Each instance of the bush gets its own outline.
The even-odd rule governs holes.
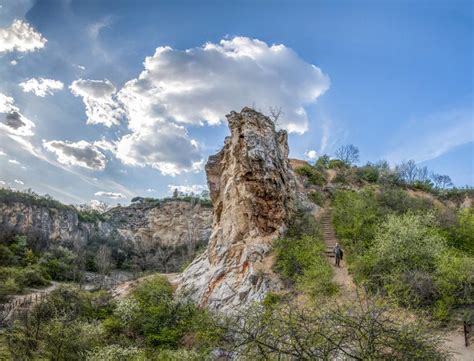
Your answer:
[[[376,167],[369,164],[363,167],[357,168],[356,172],[357,176],[363,180],[364,180],[371,183],[375,183],[378,181],[379,177],[379,171]]]
[[[328,166],[329,169],[344,169],[349,167],[349,165],[343,161],[339,159],[333,159],[329,161]]]
[[[275,258],[274,270],[279,273],[284,280],[298,289],[308,293],[311,297],[328,296],[336,292],[337,288],[332,280],[332,269],[328,263],[324,254],[325,250],[325,246],[319,235],[319,230],[312,216],[300,213],[295,217],[285,238],[276,240],[273,245],[273,250],[275,254]]]
[[[145,353],[145,351],[134,346],[123,347],[123,346],[113,344],[102,347],[98,347],[87,353],[86,361],[143,361],[147,359]]]
[[[314,185],[323,186],[326,184],[326,180],[323,174],[310,165],[305,165],[296,169],[296,172],[302,176],[306,177],[310,183]]]
[[[321,207],[325,206],[324,205],[324,198],[322,192],[310,192],[308,196],[311,201],[317,205]]]
[[[343,305],[334,302],[330,304],[319,303],[317,307],[309,308],[297,303],[286,303],[270,308],[260,305],[248,308],[230,319],[228,323],[228,344],[224,348],[231,352],[238,351],[239,359],[252,360],[353,360],[392,360],[396,361],[415,360],[424,361],[447,360],[450,355],[444,349],[441,338],[431,334],[426,326],[419,321],[408,321],[400,317],[385,304],[359,300]]]
[[[366,282],[370,289],[384,292],[401,305],[412,307],[430,307],[437,318],[445,318],[449,313],[449,309],[454,305],[468,304],[473,302],[473,287],[474,259],[471,257],[459,255],[448,248],[447,243],[436,227],[435,216],[431,213],[415,214],[410,212],[402,215],[389,215],[377,232],[372,245],[366,254],[357,257],[353,266],[357,280]]]

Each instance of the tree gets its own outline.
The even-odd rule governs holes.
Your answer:
[[[431,178],[436,188],[444,189],[449,187],[453,185],[451,178],[447,175],[442,175],[433,173],[431,176]]]
[[[412,184],[416,179],[418,171],[418,169],[414,160],[410,160],[405,162],[403,162],[399,165],[396,168],[402,179],[409,184]]]
[[[284,114],[281,107],[270,107],[269,110],[269,116],[273,123],[274,123],[275,127],[278,127],[279,123],[280,117]]]
[[[242,359],[269,360],[336,360],[446,360],[450,354],[442,350],[441,339],[430,334],[425,326],[417,322],[408,322],[384,304],[378,304],[360,296],[359,302],[343,305],[333,303],[315,308],[308,308],[283,301],[279,304],[259,305],[249,308],[231,318],[229,323],[222,327],[228,331],[225,339],[231,340],[227,349],[230,353],[237,352]]]
[[[322,169],[327,169],[330,161],[330,157],[328,155],[324,154],[325,155],[320,156],[317,160],[315,164],[315,167]]]
[[[173,198],[177,199],[179,197],[179,193],[177,188],[175,188],[173,192]]]
[[[100,275],[102,275],[102,282],[101,286],[103,286],[103,283],[105,279],[105,277],[113,267],[112,255],[111,251],[109,247],[105,245],[101,245],[99,249],[95,258],[95,261],[96,267]]]
[[[338,148],[335,153],[336,157],[341,160],[350,165],[357,163],[359,160],[359,149],[355,146],[351,144],[347,145],[345,145]]]

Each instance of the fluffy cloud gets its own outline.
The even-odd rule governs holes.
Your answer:
[[[44,97],[47,95],[51,95],[55,92],[63,89],[64,85],[61,81],[51,79],[39,78],[33,78],[26,81],[19,84],[19,85],[23,90],[25,92],[31,92],[40,97]]]
[[[13,98],[0,93],[0,129],[4,130],[9,134],[21,136],[32,136],[33,134],[34,123],[20,113],[20,109],[16,106]]]
[[[0,28],[0,52],[10,52],[14,51],[23,52],[31,52],[43,48],[47,40],[38,32],[27,23],[21,20],[15,20],[10,27],[4,28]]]
[[[14,179],[14,183],[21,185],[24,185],[24,182],[20,180]]]
[[[199,194],[203,191],[208,189],[207,186],[194,184],[195,185],[177,185],[169,184],[168,187],[168,191],[169,193],[173,193],[176,188],[180,193],[189,194]]]
[[[110,192],[100,191],[95,193],[95,196],[100,196],[107,197],[112,199],[116,199],[127,198],[126,196],[120,193]]]
[[[305,157],[309,159],[310,160],[316,160],[318,156],[318,153],[314,150],[309,150],[305,152]]]
[[[291,132],[304,133],[308,127],[308,121],[304,106],[312,103],[329,88],[329,79],[319,68],[300,59],[295,52],[283,45],[268,45],[264,42],[244,37],[237,37],[229,40],[222,40],[218,43],[207,43],[203,47],[188,49],[183,51],[165,47],[157,48],[154,55],[146,58],[143,71],[138,78],[127,82],[117,95],[128,113],[130,130],[138,131],[144,126],[161,121],[196,124],[219,124],[230,110],[239,110],[243,107],[254,104],[265,113],[271,107],[281,107],[283,111],[279,124]]]
[[[22,164],[20,162],[14,159],[10,159],[7,161],[11,164],[18,165]]]
[[[86,106],[87,124],[101,124],[108,127],[119,124],[120,120],[124,114],[122,109],[116,99],[116,87],[108,80],[88,80],[80,79],[73,82],[69,87],[72,93],[76,96],[82,97],[85,105]]]
[[[203,162],[198,144],[195,140],[190,139],[185,128],[171,123],[162,122],[157,124],[153,127],[144,127],[139,131],[123,136],[116,146],[116,155],[124,164],[143,167],[150,166],[158,170],[165,175],[176,175],[186,171],[201,170]]]
[[[64,164],[78,166],[93,170],[103,170],[107,163],[105,155],[100,152],[94,145],[85,141],[74,142],[52,141],[47,142],[43,141],[44,148],[56,154],[58,162]]]

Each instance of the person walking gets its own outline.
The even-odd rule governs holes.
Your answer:
[[[336,243],[336,244],[333,250],[335,257],[335,265],[338,267],[340,267],[340,261],[342,260],[343,256],[343,252],[339,244],[340,243]]]

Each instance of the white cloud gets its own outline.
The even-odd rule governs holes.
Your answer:
[[[15,179],[14,182],[15,183],[20,185],[24,185],[24,182],[20,180]]]
[[[22,164],[20,162],[14,159],[10,159],[7,161],[11,164],[18,165]]]
[[[86,68],[85,67],[81,65],[77,65],[77,69],[78,68],[81,70],[85,70]]]
[[[0,156],[6,156],[7,154],[2,150],[0,150]]]
[[[2,181],[0,181],[0,186],[5,186],[6,184],[6,182]]]
[[[0,93],[0,131],[1,129],[5,130],[8,134],[20,136],[33,136],[33,129],[35,126],[33,122],[20,113],[19,107],[15,106],[15,102],[13,98]]]
[[[86,141],[73,142],[53,141],[48,141],[50,142],[43,141],[44,148],[56,154],[58,162],[62,164],[77,166],[93,170],[101,170],[105,169],[107,162],[105,155],[98,150],[96,146]]]
[[[112,192],[98,191],[100,192],[96,192],[95,195],[96,196],[109,197],[107,198],[116,199],[127,198],[124,194],[120,193]]]
[[[150,166],[158,170],[164,175],[175,175],[189,171],[196,171],[202,169],[203,161],[198,143],[194,140],[189,138],[185,128],[174,124],[165,122],[157,124],[155,127],[144,127],[140,131],[134,132],[123,137],[118,141],[116,155],[124,164],[138,167]]]
[[[264,42],[244,37],[238,37],[228,40],[222,40],[218,43],[208,43],[199,48],[193,48],[182,51],[166,47],[158,47],[154,55],[146,58],[144,63],[145,69],[138,78],[127,82],[118,94],[118,98],[123,102],[129,118],[129,128],[137,132],[143,127],[158,122],[169,121],[192,124],[219,124],[230,110],[239,110],[244,107],[254,104],[265,112],[271,107],[281,107],[283,111],[279,124],[291,132],[304,133],[308,128],[308,120],[304,106],[312,103],[329,88],[329,79],[319,68],[302,60],[295,52],[283,45],[268,45]]]
[[[39,78],[32,78],[28,80],[19,84],[19,85],[23,90],[25,92],[31,92],[40,97],[44,97],[47,95],[51,95],[55,92],[63,89],[64,85],[61,81],[51,79]]]
[[[11,60],[10,63],[12,66],[16,66],[18,63],[18,61],[16,60]]]
[[[69,87],[73,95],[82,97],[85,105],[86,106],[87,124],[101,124],[108,127],[119,124],[124,113],[118,102],[116,100],[116,87],[108,80],[88,80],[80,79],[73,82]]]
[[[15,20],[10,27],[0,28],[0,52],[10,52],[14,51],[23,52],[31,52],[43,48],[47,40],[43,36],[27,23],[21,20]]]
[[[316,160],[318,156],[318,153],[314,150],[309,150],[305,152],[305,157],[309,159],[310,160]]]
[[[204,162],[197,142],[190,137],[184,127],[178,124],[211,125],[219,124],[230,110],[236,110],[255,104],[265,112],[271,107],[281,107],[283,112],[278,124],[291,132],[304,133],[308,127],[308,119],[303,106],[311,104],[329,88],[329,79],[319,68],[300,59],[297,54],[283,45],[268,45],[261,41],[244,37],[238,37],[228,40],[221,40],[218,44],[208,43],[199,48],[193,48],[182,51],[166,47],[157,48],[154,55],[146,58],[144,64],[145,68],[137,78],[127,82],[117,94],[117,100],[125,111],[131,133],[124,136],[116,142],[116,155],[124,164],[143,167],[150,166],[169,176],[201,169]],[[110,88],[107,94],[109,100],[117,107],[114,96],[114,89]],[[115,107],[106,117],[117,120]]]
[[[180,193],[187,194],[199,194],[203,191],[208,189],[207,186],[194,184],[192,185],[179,185],[169,184],[168,187],[168,191],[169,193],[173,193],[176,188]]]
[[[146,192],[152,193],[157,191],[156,190],[152,188],[148,188],[147,190],[146,188]]]

